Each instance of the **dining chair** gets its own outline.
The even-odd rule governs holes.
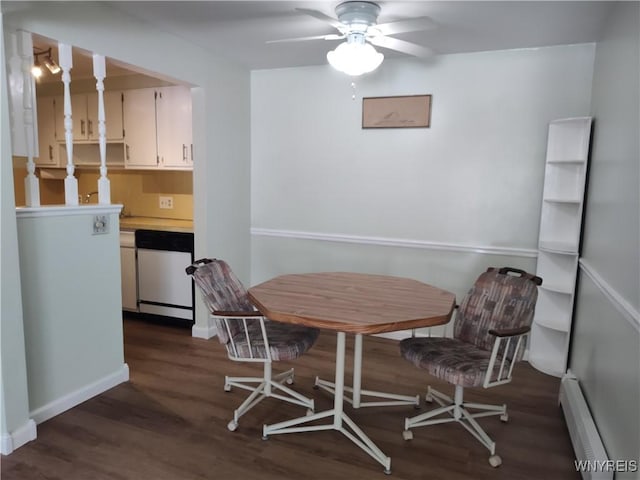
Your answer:
[[[318,338],[319,330],[301,326],[284,324],[266,319],[255,309],[248,296],[246,290],[226,262],[218,259],[204,259],[198,260],[185,269],[187,274],[192,276],[202,295],[203,299],[216,323],[218,340],[226,347],[228,357],[233,361],[263,363],[263,377],[239,377],[225,376],[224,391],[230,391],[232,386],[252,392],[234,412],[234,416],[227,426],[231,432],[237,429],[240,417],[266,398],[271,397],[307,408],[307,413],[312,414],[314,410],[314,400],[306,397],[286,386],[294,383],[294,368],[278,374],[272,374],[272,362],[294,360],[309,350]]]
[[[457,309],[453,338],[435,337],[411,337],[400,341],[401,355],[417,367],[426,370],[430,375],[454,385],[455,392],[452,398],[428,386],[425,400],[430,403],[435,401],[440,407],[405,420],[404,440],[413,439],[412,428],[455,421],[459,423],[490,451],[489,463],[495,468],[503,462],[495,452],[495,444],[475,419],[479,417],[498,415],[504,423],[508,420],[506,405],[491,405],[465,402],[463,398],[464,388],[473,387],[489,388],[511,382],[514,364],[522,358],[533,318],[537,295],[537,286],[542,284],[541,278],[515,268],[490,268],[480,275]]]

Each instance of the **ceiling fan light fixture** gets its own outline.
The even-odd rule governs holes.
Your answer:
[[[347,42],[342,42],[335,50],[327,52],[327,59],[330,65],[337,70],[352,76],[358,76],[373,71],[380,66],[384,58],[384,55],[376,51],[374,47],[368,43],[364,42],[364,38],[360,41],[354,41],[350,37]]]

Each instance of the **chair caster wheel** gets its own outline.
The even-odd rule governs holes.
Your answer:
[[[313,409],[307,409],[306,414],[306,416],[310,416],[315,414],[313,413],[315,413]]]
[[[291,385],[294,384],[294,380],[293,376],[291,376],[286,378],[285,382],[287,385]]]
[[[505,423],[508,422],[509,417],[507,413],[506,412],[500,416],[500,420]]]
[[[491,455],[493,456],[489,457],[489,462],[491,466],[495,468],[499,467],[502,463],[501,457],[497,455]]]
[[[314,384],[312,388],[315,390],[319,390],[320,387],[318,386],[320,385]]]
[[[415,409],[413,410],[420,410],[421,408],[420,404],[414,404],[413,408]]]
[[[411,430],[404,430],[402,434],[403,437],[405,441],[408,441],[413,439],[413,434]]]
[[[231,386],[226,384],[224,386],[224,391],[226,392],[230,392],[231,390]]]
[[[263,441],[266,441],[270,438],[266,435],[263,435],[262,438]]]
[[[434,402],[433,401],[433,397],[431,393],[429,393],[425,395],[425,402],[430,403]]]
[[[228,430],[233,432],[234,431],[237,429],[238,425],[238,423],[237,422],[232,420],[232,421],[229,422],[227,426]]]
[[[384,469],[384,474],[386,475],[390,475],[391,473],[391,469]]]

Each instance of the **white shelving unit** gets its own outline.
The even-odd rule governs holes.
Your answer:
[[[555,120],[549,126],[546,163],[538,249],[537,275],[543,278],[543,283],[539,288],[539,295],[531,335],[531,343],[529,351],[529,362],[541,372],[560,377],[565,373],[571,329],[582,224],[582,216],[589,152],[589,148],[592,120],[590,116]]]

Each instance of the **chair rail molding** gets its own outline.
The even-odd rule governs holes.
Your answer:
[[[579,259],[579,267],[593,282],[604,295],[619,311],[632,326],[640,333],[640,313],[611,286],[588,262],[583,259]]]
[[[480,245],[469,245],[441,242],[436,242],[421,240],[383,237],[352,235],[346,234],[324,233],[251,227],[251,234],[255,236],[263,236],[309,240],[314,240],[334,242],[396,247],[460,252],[469,253],[536,258],[538,254],[537,250],[514,247],[500,247]]]

